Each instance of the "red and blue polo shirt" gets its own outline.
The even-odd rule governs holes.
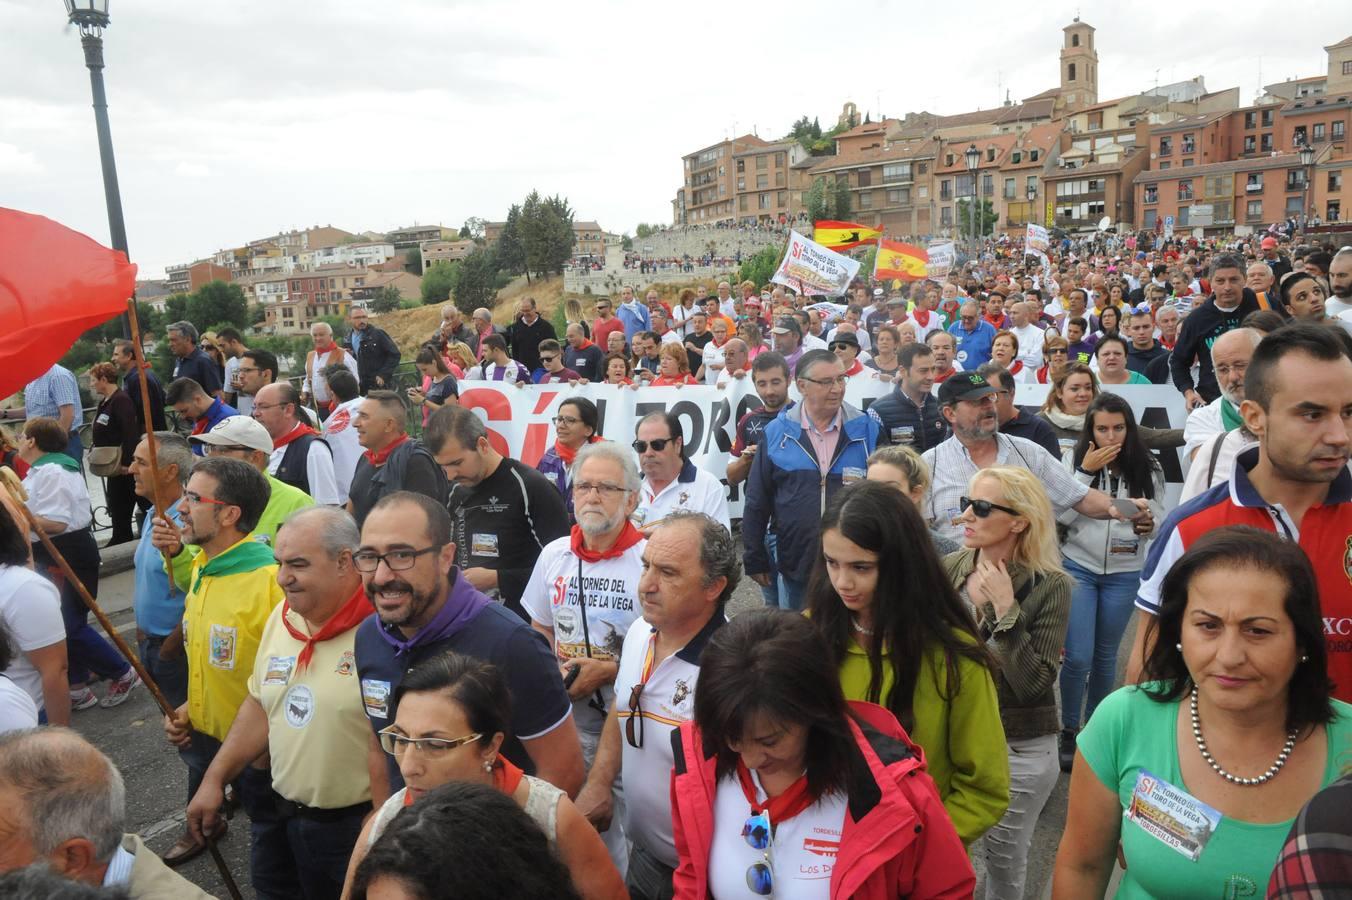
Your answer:
[[[1328,655],[1329,677],[1335,682],[1334,698],[1352,703],[1352,472],[1345,468],[1334,480],[1324,502],[1309,509],[1298,529],[1284,508],[1264,501],[1247,476],[1258,460],[1259,447],[1252,447],[1238,454],[1229,483],[1221,483],[1176,508],[1166,518],[1149,550],[1136,603],[1137,608],[1154,616],[1158,613],[1162,580],[1174,563],[1200,535],[1225,526],[1246,525],[1274,532],[1298,543],[1312,563],[1318,584]]]

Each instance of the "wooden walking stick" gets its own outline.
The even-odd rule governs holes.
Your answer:
[[[135,301],[133,297],[128,299],[128,318],[130,325],[131,341],[140,387],[140,396],[147,443],[150,474],[151,498],[157,517],[170,522],[167,510],[160,497],[157,449],[146,371],[147,365],[143,352]],[[172,561],[166,549],[161,548],[171,596],[175,589]]]

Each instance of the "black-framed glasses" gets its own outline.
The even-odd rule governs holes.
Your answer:
[[[747,869],[745,876],[747,887],[753,893],[759,896],[771,896],[773,892],[772,851],[773,830],[767,810],[760,810],[752,813],[745,823],[742,834],[748,845],[754,849],[762,852],[762,859],[755,862]]]
[[[240,365],[236,371],[240,373],[255,373],[261,371],[259,367],[246,366]]]
[[[627,488],[617,485],[605,483],[598,483],[581,482],[573,484],[573,493],[575,498],[584,497],[594,492],[599,494],[606,498],[629,492]]]
[[[581,418],[560,415],[556,415],[551,421],[557,425],[566,425],[570,426],[578,424],[581,422]]]
[[[808,382],[824,388],[828,388],[838,386],[844,386],[848,381],[848,377],[842,374],[838,376],[822,378],[813,378],[801,377],[800,380]]]
[[[384,752],[397,758],[402,757],[410,747],[415,747],[426,757],[432,759],[441,758],[454,749],[481,739],[481,733],[475,733],[454,739],[428,738],[412,738],[398,732],[390,730],[395,726],[391,726],[377,733],[379,742]]]
[[[641,682],[634,685],[631,690],[628,707],[630,714],[625,723],[625,736],[629,744],[636,749],[641,749],[643,741],[643,720],[640,702],[646,682]],[[634,724],[637,719],[637,726]]]
[[[542,355],[540,358],[543,363],[551,363],[558,359],[558,355],[554,355],[544,356]]]
[[[437,544],[420,550],[400,548],[381,554],[368,550],[360,550],[353,555],[354,565],[359,572],[374,573],[382,560],[391,571],[404,571],[412,568],[419,556],[439,551],[443,545]]]
[[[960,509],[964,512],[970,508],[977,518],[987,518],[995,509],[1013,516],[1022,515],[1017,510],[985,500],[979,499],[974,500],[965,496],[960,498]]]
[[[635,451],[641,454],[647,452],[649,445],[656,452],[662,452],[668,444],[673,442],[675,438],[661,438],[649,441],[639,440],[635,440],[631,445]]]

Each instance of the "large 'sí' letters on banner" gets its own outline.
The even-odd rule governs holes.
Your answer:
[[[638,421],[651,412],[672,412],[681,420],[687,455],[694,464],[723,479],[737,423],[745,413],[761,405],[749,377],[732,380],[726,388],[702,386],[632,388],[599,384],[510,386],[489,382],[461,381],[460,404],[477,411],[487,424],[490,443],[500,452],[534,467],[555,439],[553,421],[560,404],[571,397],[586,397],[598,407],[601,437],[627,445],[633,442]],[[1127,385],[1111,389],[1131,405],[1139,423],[1157,428],[1182,428],[1187,414],[1182,396],[1170,386]],[[1176,505],[1188,464],[1182,450],[1158,453],[1167,481],[1166,508]],[[863,409],[895,388],[892,384],[867,377],[852,378],[846,393],[846,402]],[[1041,405],[1048,386],[1024,383],[1017,388],[1016,403],[1030,407]],[[732,517],[741,516],[741,486],[733,486],[728,496]],[[795,388],[790,396],[797,401]]]

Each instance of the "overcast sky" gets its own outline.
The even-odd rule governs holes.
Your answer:
[[[434,222],[457,227],[470,215],[495,220],[531,189],[566,195],[578,215],[615,232],[632,231],[639,221],[670,222],[671,200],[682,179],[681,156],[738,131],[777,139],[803,113],[831,126],[846,99],[877,117],[925,109],[946,115],[999,104],[1007,88],[1015,101],[1056,85],[1062,31],[1078,7],[979,0],[939,7],[949,16],[915,19],[901,0],[842,4],[695,0],[666,4],[613,3],[296,0],[113,0],[105,47],[110,115],[132,259],[145,277],[160,277],[164,267],[293,227],[327,223],[352,231]],[[79,41],[58,0],[0,0],[0,205],[41,213],[107,243],[108,232],[87,74]],[[1263,82],[1325,73],[1324,46],[1352,34],[1346,0],[1303,3],[1297,23],[1256,2],[1170,5],[1167,12],[1134,4],[1085,2],[1079,14],[1097,29],[1101,100],[1200,75],[1212,91],[1238,85],[1247,104]]]

